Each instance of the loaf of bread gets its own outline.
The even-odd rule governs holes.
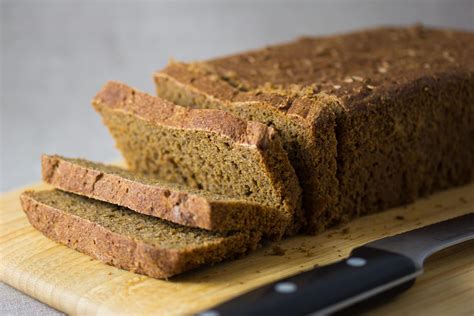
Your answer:
[[[225,234],[181,226],[150,216],[137,213],[121,207],[56,190],[35,192],[27,191],[20,197],[23,208],[31,224],[49,238],[113,266],[157,278],[167,278],[196,267],[221,261],[239,256],[256,247],[260,239],[260,232],[238,232]]]
[[[284,146],[297,173],[303,190],[303,203],[308,221],[308,229],[313,232],[353,217],[410,202],[416,198],[440,190],[466,183],[474,179],[474,34],[467,32],[431,29],[417,26],[409,28],[380,28],[343,35],[317,38],[303,38],[294,42],[208,61],[193,63],[172,62],[163,70],[154,74],[158,96],[181,105],[196,108],[214,108],[226,110],[243,118],[258,121],[274,127],[280,132]]]
[[[258,230],[264,233],[267,238],[279,237],[284,229],[285,220],[278,209],[245,200],[239,200],[201,190],[187,188],[182,185],[169,183],[118,167],[79,159],[71,159],[59,156],[42,155],[42,175],[45,182],[59,189],[106,202],[126,207],[137,212],[161,218],[182,225],[216,231],[227,231],[238,230],[243,231]]]
[[[263,237],[277,239],[303,230],[314,233],[357,216],[403,204],[436,191],[474,181],[474,34],[467,32],[417,28],[380,28],[343,35],[315,38],[305,38],[289,43],[202,62],[189,63],[173,62],[154,75],[158,97],[151,96],[117,82],[108,82],[94,99],[93,104],[113,136],[129,167],[125,169],[82,160],[51,156],[43,156],[43,179],[62,191],[25,192],[21,197],[23,207],[32,225],[52,239],[118,267],[159,278],[165,278],[204,264],[210,264],[240,255],[256,247]]]
[[[94,107],[101,115],[105,124],[109,129],[125,159],[130,170],[143,173],[165,181],[185,185],[192,188],[258,203],[279,210],[285,230],[275,231],[273,235],[294,234],[304,222],[301,213],[301,192],[296,175],[281,144],[278,133],[272,128],[260,123],[247,121],[220,110],[194,109],[178,106],[170,102],[143,93],[117,82],[108,82],[93,100]]]

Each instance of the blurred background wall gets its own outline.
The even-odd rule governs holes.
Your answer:
[[[80,156],[95,160],[112,161],[120,158],[109,135],[90,105],[91,98],[107,80],[119,80],[153,94],[152,72],[165,66],[170,57],[182,60],[203,59],[288,40],[303,35],[329,34],[377,25],[403,25],[419,23],[435,26],[474,30],[474,0],[386,0],[265,1],[41,1],[11,1],[1,0],[1,192],[40,180],[40,153],[58,153],[73,157]]]

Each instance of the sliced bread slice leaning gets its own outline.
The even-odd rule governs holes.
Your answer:
[[[124,84],[116,82],[108,82],[93,100],[93,106],[102,115],[104,123],[109,129],[131,170],[148,174],[159,179],[240,199],[244,199],[278,209],[285,219],[286,233],[291,234],[297,231],[303,220],[301,212],[301,190],[295,173],[282,146],[278,133],[272,128],[261,123],[247,121],[221,110],[197,109],[189,109],[138,91]]]
[[[49,238],[88,255],[103,262],[123,269],[157,278],[166,278],[202,265],[214,263],[241,255],[257,246],[260,239],[260,233],[236,233],[224,234],[186,227],[167,222],[154,217],[137,213],[125,208],[56,190],[34,192],[30,191],[24,192],[20,197],[23,208],[31,224]]]
[[[216,231],[247,230],[258,230],[263,232],[269,237],[276,232],[279,237],[284,229],[285,220],[278,209],[266,206],[246,200],[231,198],[201,190],[187,188],[182,185],[165,182],[115,166],[102,164],[81,159],[72,159],[54,155],[42,155],[42,172],[43,180],[59,189],[106,202],[126,207],[137,212],[161,218],[182,225]]]

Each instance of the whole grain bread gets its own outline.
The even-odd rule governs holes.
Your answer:
[[[301,192],[296,175],[281,144],[278,133],[272,128],[260,123],[247,121],[220,110],[191,109],[145,94],[118,82],[108,82],[93,100],[94,107],[100,113],[128,164],[130,170],[146,174],[161,180],[185,185],[189,187],[239,199],[244,199],[279,210],[288,234],[295,233],[303,223],[303,217],[301,213]]]
[[[181,226],[150,216],[137,213],[125,208],[56,190],[35,192],[31,191],[24,192],[20,197],[23,208],[31,224],[49,238],[88,255],[100,261],[123,269],[157,278],[166,278],[200,266],[214,263],[239,256],[256,247],[260,239],[260,234],[239,232],[225,234]]]
[[[266,237],[281,236],[285,228],[285,220],[278,209],[245,200],[239,200],[201,190],[187,188],[183,185],[168,183],[115,166],[102,164],[81,159],[72,159],[54,155],[42,155],[42,172],[43,180],[59,189],[106,202],[126,207],[137,212],[161,218],[182,225],[216,231],[227,231],[238,230],[243,231],[258,230],[264,233]]]
[[[474,35],[470,32],[439,30],[417,26],[408,28],[379,28],[341,35],[315,38],[308,37],[286,44],[271,46],[263,49],[197,63],[172,62],[163,70],[154,74],[158,95],[181,105],[197,108],[217,108],[226,110],[244,118],[262,122],[275,127],[281,134],[283,142],[300,180],[310,231],[317,231],[327,226],[352,217],[402,204],[435,191],[467,183],[474,179],[474,68]]]

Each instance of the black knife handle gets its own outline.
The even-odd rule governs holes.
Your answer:
[[[413,283],[420,271],[412,260],[404,256],[387,251],[364,246],[353,250],[349,258],[290,277],[264,286],[203,312],[197,315],[227,316],[234,315],[288,315],[329,314],[341,309],[409,282]]]

